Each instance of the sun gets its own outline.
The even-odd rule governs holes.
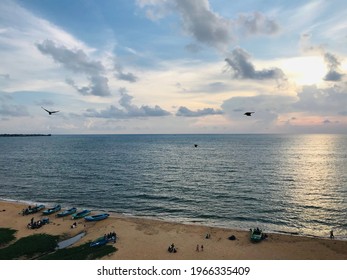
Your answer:
[[[328,70],[327,69],[323,58],[319,56],[307,56],[303,57],[298,57],[286,59],[281,62],[281,68],[286,74],[289,80],[293,81],[299,85],[308,85],[317,84],[321,83]]]

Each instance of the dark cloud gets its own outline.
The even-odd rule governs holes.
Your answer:
[[[183,0],[176,0],[175,2],[177,10],[178,10],[182,18],[183,26],[186,32],[192,35],[198,42],[222,49],[228,47],[232,40],[231,30],[232,30],[230,21],[220,16],[212,11],[209,6],[209,2],[206,0],[193,0],[189,1]]]
[[[225,51],[236,38],[232,31],[239,30],[242,37],[244,34],[251,35],[271,35],[277,33],[279,29],[278,22],[259,12],[255,12],[252,14],[242,14],[238,16],[236,20],[227,19],[219,15],[211,9],[210,5],[208,0],[182,0],[164,1],[138,0],[137,4],[146,10],[147,17],[153,20],[157,20],[167,15],[171,11],[177,12],[181,16],[182,22],[183,30],[195,39],[199,43],[214,47],[220,50]],[[195,45],[188,45],[187,50],[195,52],[199,50]]]
[[[236,21],[237,24],[242,32],[244,32],[249,35],[272,35],[278,33],[278,32],[280,28],[278,23],[273,19],[271,19],[265,15],[259,12],[255,12],[252,14],[243,14],[239,15]]]
[[[193,111],[187,108],[188,107],[181,106],[176,113],[176,116],[189,117],[199,117],[211,115],[222,115],[223,113],[223,111],[218,109],[208,108],[200,109],[196,111]]]
[[[90,117],[105,118],[115,118],[124,119],[128,118],[149,117],[156,117],[167,116],[171,114],[160,107],[161,106],[156,105],[152,107],[146,105],[142,105],[141,107],[135,106],[132,102],[133,97],[128,94],[126,88],[121,88],[120,91],[121,97],[119,101],[121,108],[111,105],[108,109],[102,110],[99,112],[93,109],[88,109],[84,116]]]
[[[71,79],[66,79],[66,83],[73,87],[76,90],[83,95],[107,96],[111,95],[110,94],[110,93],[108,85],[108,80],[106,77],[97,75],[95,76],[88,77],[90,83],[88,86],[84,86],[80,87],[76,85],[75,81]]]
[[[127,81],[131,83],[134,83],[138,81],[138,77],[134,75],[134,74],[130,72],[126,73],[124,72],[122,67],[120,65],[116,64],[115,63],[114,68],[116,72],[115,75],[119,80],[123,80]]]
[[[78,73],[86,74],[90,82],[90,85],[81,87],[77,86],[72,79],[67,79],[67,83],[75,88],[79,92],[84,95],[109,96],[110,94],[108,84],[108,80],[103,74],[105,69],[101,62],[92,60],[81,50],[73,50],[69,49],[64,46],[57,46],[53,41],[49,40],[44,40],[41,44],[37,44],[37,48],[44,54],[52,57],[54,61],[62,65],[66,68],[75,72]]]
[[[49,40],[44,40],[41,44],[37,44],[37,48],[45,55],[49,55],[57,62],[61,64],[65,67],[73,71],[80,73],[85,73],[90,75],[94,75],[104,71],[104,67],[100,61],[96,61],[90,60],[86,54],[81,50],[72,50],[68,49],[64,46],[57,46],[53,41]]]
[[[257,80],[276,79],[276,80],[286,78],[282,70],[278,68],[265,69],[261,70],[255,70],[254,65],[250,61],[250,56],[247,52],[240,48],[235,48],[230,57],[226,58],[225,60],[231,71],[233,78],[238,79],[252,79]]]
[[[339,67],[341,64],[337,57],[336,56],[328,52],[324,54],[324,59],[329,70],[328,71],[328,72],[324,78],[324,80],[329,81],[341,81],[344,74],[340,73],[339,71]]]

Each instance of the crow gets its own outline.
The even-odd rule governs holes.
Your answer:
[[[249,116],[250,116],[254,113],[256,112],[245,112],[244,115]]]
[[[60,111],[50,111],[46,109],[41,106],[41,108],[45,110],[45,111],[49,113],[49,115],[59,112]]]

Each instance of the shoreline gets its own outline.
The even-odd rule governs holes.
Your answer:
[[[53,215],[49,216],[50,223],[38,229],[29,229],[25,227],[33,216],[37,220],[43,216],[41,212],[26,216],[20,215],[21,210],[27,207],[26,203],[0,200],[0,227],[16,229],[16,239],[36,233],[44,233],[62,236],[66,239],[74,236],[82,231],[86,231],[86,235],[72,246],[79,245],[93,240],[110,232],[116,232],[119,238],[114,245],[118,251],[102,259],[109,260],[229,260],[347,260],[347,241],[342,240],[273,233],[268,233],[268,238],[258,243],[252,243],[249,238],[249,231],[194,224],[187,224],[129,216],[112,213],[108,219],[97,222],[86,222],[82,220],[72,220],[71,217],[57,218]],[[177,248],[177,254],[169,253],[167,249],[173,242]],[[77,227],[72,230],[71,226],[74,221],[77,221]],[[203,245],[204,250],[196,250],[197,245]],[[227,238],[232,235],[237,239],[232,241]],[[210,239],[205,238],[207,233],[211,235]],[[93,215],[103,211],[92,211]]]
[[[138,219],[151,220],[159,222],[165,222],[169,223],[180,224],[190,226],[200,226],[216,228],[229,230],[233,230],[243,232],[248,232],[249,228],[244,228],[225,226],[227,225],[215,224],[202,223],[199,221],[194,221],[170,219],[166,219],[162,217],[145,216],[135,215],[124,213],[119,213],[112,210],[106,210],[97,208],[95,209],[88,209],[93,212],[108,212],[110,215],[110,217],[129,219]],[[303,234],[299,232],[280,230],[269,230],[263,229],[266,233],[280,235],[291,236],[304,237],[311,238],[324,239],[330,240],[328,230],[324,236],[309,234]],[[57,203],[51,203],[36,201],[21,200],[9,199],[0,199],[0,206],[2,202],[8,202],[18,204],[22,204],[24,208],[24,206],[44,204],[47,208],[55,205]],[[335,235],[334,240],[347,241],[347,236]],[[69,208],[74,207],[73,205],[66,205],[62,208]],[[83,209],[89,208],[82,206],[76,208]]]

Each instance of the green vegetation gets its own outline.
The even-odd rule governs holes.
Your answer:
[[[108,245],[97,247],[90,247],[89,242],[76,247],[67,248],[58,250],[55,250],[60,236],[54,236],[46,234],[34,234],[20,239],[4,248],[0,249],[0,260],[23,259],[31,259],[35,258],[45,260],[85,260],[99,259],[111,253],[116,252],[117,249],[110,245]],[[17,231],[10,229],[0,228],[0,245],[5,245],[14,240],[15,238],[14,233]]]
[[[82,260],[86,259],[90,260],[95,259],[99,259],[106,255],[107,255],[116,251],[116,250],[117,249],[110,245],[108,245],[97,247],[90,247],[89,243],[86,243],[81,245],[77,247],[67,248],[58,250],[51,254],[46,255],[39,259],[46,260]]]
[[[58,236],[53,236],[45,234],[36,234],[21,238],[11,245],[0,250],[0,259],[3,260],[15,259],[32,258],[36,257],[40,255],[45,254],[54,250],[57,244]]]
[[[0,228],[0,246],[2,246],[16,239],[14,235],[16,232],[17,231],[12,229],[6,228]]]

